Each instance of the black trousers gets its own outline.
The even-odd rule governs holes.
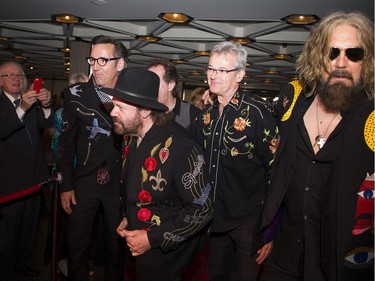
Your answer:
[[[251,250],[255,225],[249,223],[240,225],[230,231],[222,233],[211,233],[209,241],[208,268],[209,281],[256,281],[259,269],[259,265],[255,262],[256,256],[251,256]]]
[[[16,280],[17,271],[23,269],[31,256],[34,248],[37,230],[38,226],[41,197],[40,192],[2,205],[0,205],[0,279],[3,281]]]
[[[74,281],[84,281],[88,280],[88,262],[90,255],[90,246],[92,239],[93,225],[100,206],[102,211],[103,219],[104,245],[105,252],[104,271],[104,281],[113,281],[122,280],[124,261],[123,254],[125,245],[124,242],[117,233],[116,229],[121,220],[121,216],[119,195],[115,194],[81,193],[76,193],[77,205],[72,207],[72,213],[68,219],[68,235],[67,239],[68,243],[69,269],[69,280]]]

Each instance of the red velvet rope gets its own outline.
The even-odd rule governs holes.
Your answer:
[[[27,188],[18,192],[7,195],[0,197],[0,204],[3,204],[19,198],[29,195],[36,192],[40,190],[41,188],[40,183],[29,188]]]

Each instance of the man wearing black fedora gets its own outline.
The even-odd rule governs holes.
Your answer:
[[[211,220],[213,212],[211,201],[211,187],[208,181],[208,176],[202,150],[186,131],[173,120],[168,120],[165,113],[167,107],[158,101],[159,77],[154,73],[147,70],[134,68],[122,70],[114,89],[102,89],[108,94],[113,96],[114,109],[110,112],[113,119],[115,133],[134,136],[131,143],[125,149],[124,157],[126,158],[123,170],[122,180],[125,201],[124,218],[117,229],[118,234],[125,239],[128,247],[135,259],[137,276],[137,280],[170,281],[181,280],[186,268],[199,249],[202,230]]]

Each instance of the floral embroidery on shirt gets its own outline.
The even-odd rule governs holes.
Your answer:
[[[242,101],[238,92],[232,98],[229,104],[229,106],[236,108],[239,116],[235,118],[232,124],[226,121],[223,132],[221,154],[226,155],[228,154],[233,157],[237,157],[245,154],[249,159],[253,159],[253,152],[255,145],[246,132],[247,128],[252,127],[252,122],[250,119],[250,110],[251,106]],[[210,107],[203,115],[202,120],[204,125],[203,132],[205,137],[204,142],[204,147],[207,148],[207,141],[212,135],[212,126],[213,122],[211,114],[214,107]],[[263,134],[263,142],[268,142],[270,151],[275,154],[278,142],[277,138],[278,134],[278,129],[276,128],[274,132],[264,129]],[[239,110],[242,106],[244,109]],[[269,163],[271,164],[273,160]]]
[[[271,135],[271,131],[269,130],[264,129],[263,133],[264,135],[263,142],[268,142],[269,144],[269,148],[274,157],[275,157],[275,153],[276,153],[279,142],[279,137],[278,139],[279,134],[279,130],[276,126],[274,135]],[[274,158],[270,161],[269,165],[273,164]]]
[[[211,121],[210,118],[210,111],[209,111],[203,115],[203,122],[205,125],[209,125]]]

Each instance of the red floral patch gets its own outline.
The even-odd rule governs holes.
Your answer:
[[[149,209],[145,208],[141,208],[138,212],[137,217],[138,215],[138,219],[142,221],[146,221],[150,219],[151,215],[151,213]]]
[[[144,165],[145,169],[149,172],[153,171],[153,169],[154,171],[157,165],[157,162],[155,158],[153,157],[148,157],[145,162]]]
[[[150,193],[149,192],[145,190],[141,190],[138,196],[138,200],[139,199],[141,203],[150,203],[152,201],[152,197]]]

